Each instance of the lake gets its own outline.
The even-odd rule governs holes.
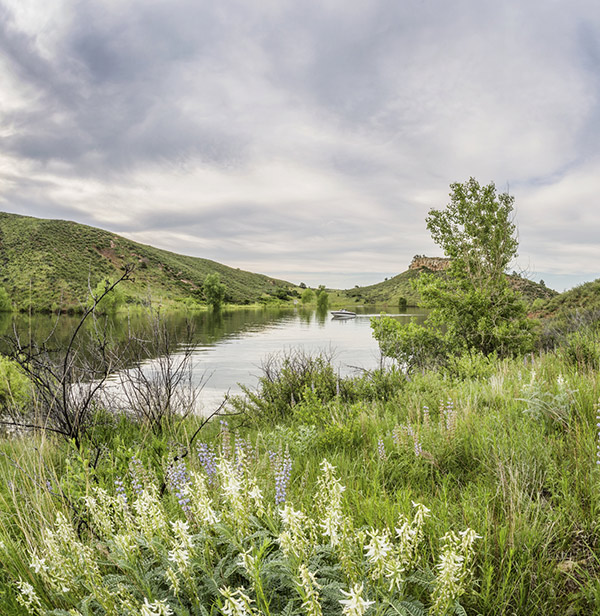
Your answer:
[[[333,319],[330,312],[319,314],[314,310],[298,307],[223,310],[219,315],[208,312],[192,313],[188,315],[180,313],[165,313],[164,317],[173,337],[192,349],[193,379],[197,385],[203,384],[199,412],[209,412],[218,406],[227,391],[233,394],[241,392],[240,385],[255,386],[261,373],[261,363],[271,355],[299,348],[310,354],[325,353],[331,356],[336,371],[342,376],[376,368],[380,363],[380,355],[377,343],[372,336],[369,320],[382,314],[376,306],[354,308],[358,317],[350,319]],[[37,315],[30,320],[23,316],[16,318],[16,325],[22,336],[31,336],[38,341],[51,333],[56,345],[64,344],[78,321],[77,317],[62,316],[58,319],[50,316]],[[120,316],[111,320],[112,335],[117,339],[126,339],[131,328],[143,326],[144,316],[133,314],[127,318]],[[424,310],[409,307],[403,314],[389,314],[398,320],[425,319]],[[5,322],[0,332],[11,333],[11,324]],[[192,334],[186,335],[188,319],[192,324]]]

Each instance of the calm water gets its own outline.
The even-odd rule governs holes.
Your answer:
[[[380,359],[378,346],[371,333],[370,319],[381,313],[374,305],[366,308],[355,308],[358,317],[351,319],[333,319],[329,312],[319,315],[315,311],[299,308],[223,311],[219,316],[208,313],[192,314],[193,334],[186,342],[193,348],[193,377],[196,384],[203,384],[200,412],[208,412],[218,405],[227,391],[240,393],[240,385],[255,386],[261,371],[261,364],[268,356],[294,349],[301,349],[310,354],[322,352],[332,356],[335,368],[342,376],[378,367]],[[17,324],[19,330],[28,337],[30,331],[34,339],[40,339],[53,329],[53,335],[59,344],[66,339],[77,322],[77,318],[61,317],[57,327],[55,318],[39,316],[32,321],[21,319]],[[140,315],[113,320],[113,337],[125,340],[131,327],[141,326],[143,319]],[[186,316],[179,314],[170,314],[165,316],[174,338],[185,341]],[[424,319],[423,311],[408,309],[403,315],[392,315],[399,320]],[[5,324],[5,333],[11,329]]]

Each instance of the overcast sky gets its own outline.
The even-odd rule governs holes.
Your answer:
[[[600,276],[600,6],[596,0],[453,0],[0,0],[0,210],[39,217],[68,219],[110,230],[140,242],[305,284],[344,287],[372,283],[405,270],[414,254],[441,255],[424,225],[428,210],[448,204],[449,183],[473,177],[514,194],[520,243],[518,262],[512,267],[559,290]]]

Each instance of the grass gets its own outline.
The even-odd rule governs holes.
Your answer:
[[[406,594],[394,596],[375,578],[367,553],[368,539],[347,541],[357,568],[354,574],[344,568],[346,553],[333,548],[323,534],[311,535],[312,556],[302,561],[319,582],[323,614],[341,614],[343,597],[360,581],[365,600],[374,601],[367,614],[384,613],[399,601],[420,602],[431,613],[442,535],[470,528],[482,537],[474,542],[473,584],[457,597],[467,614],[600,614],[598,519],[600,507],[600,479],[596,462],[596,416],[600,394],[600,375],[594,366],[582,364],[572,355],[560,349],[551,353],[473,365],[457,362],[451,371],[435,371],[404,378],[400,372],[376,373],[332,386],[327,368],[313,375],[314,389],[299,382],[293,404],[287,393],[290,382],[281,385],[287,407],[278,401],[273,414],[264,398],[244,415],[230,417],[226,437],[218,421],[204,428],[199,439],[218,456],[230,442],[229,456],[236,457],[236,441],[248,453],[245,467],[263,491],[265,514],[249,514],[255,526],[244,531],[232,517],[224,527],[199,528],[183,511],[173,488],[157,501],[167,520],[188,520],[195,547],[208,532],[213,557],[192,556],[195,579],[208,613],[217,613],[228,601],[218,589],[242,587],[264,613],[308,613],[297,590],[301,584],[300,563],[281,553],[276,539],[285,529],[276,502],[277,464],[287,450],[293,466],[285,500],[318,524],[325,512],[316,497],[325,457],[345,488],[341,503],[344,519],[351,520],[352,537],[396,528],[399,514],[413,519],[413,500],[430,509],[413,572],[424,576],[421,586],[410,583]],[[100,487],[116,498],[115,479],[124,478],[130,503],[135,496],[130,479],[133,458],[137,458],[160,485],[175,455],[183,451],[198,422],[191,417],[160,437],[152,435],[142,426],[123,418],[110,425],[98,424],[81,451],[41,434],[6,438],[0,444],[0,539],[5,549],[0,570],[0,603],[5,613],[25,614],[16,583],[19,578],[32,584],[46,608],[80,609],[88,596],[91,613],[111,613],[100,606],[103,594],[82,577],[66,603],[61,604],[51,586],[31,568],[32,551],[41,554],[60,511],[78,532],[78,540],[98,565],[102,588],[121,575],[136,602],[164,600],[177,613],[203,613],[190,598],[178,602],[164,577],[174,545],[172,535],[155,538],[157,554],[134,533],[145,559],[137,562],[138,575],[150,575],[146,591],[122,562],[107,556],[117,549],[111,536],[97,536],[83,499]],[[236,563],[244,550],[258,550],[266,539],[265,569],[256,579]],[[235,507],[219,492],[225,481],[222,476],[210,493],[216,512],[229,517]],[[195,453],[184,459],[188,472],[207,473]],[[286,597],[289,609],[275,599],[275,587]],[[277,379],[269,394],[271,401],[277,397]]]
[[[183,302],[191,303],[202,302],[202,285],[207,274],[218,273],[227,287],[226,303],[249,304],[270,299],[279,292],[295,290],[295,286],[287,282],[229,267],[210,260],[180,255],[138,243],[100,229],[68,221],[39,219],[0,212],[0,261],[3,265],[0,285],[5,287],[18,310],[28,310],[30,305],[35,310],[47,311],[78,309],[88,296],[88,283],[93,290],[97,283],[107,277],[116,279],[125,263],[136,264],[135,281],[121,287],[129,303],[145,303],[151,298],[153,302],[174,306]]]

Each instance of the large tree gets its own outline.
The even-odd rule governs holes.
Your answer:
[[[439,342],[430,346],[435,350],[436,358],[429,355],[427,360],[442,359],[447,354],[468,351],[506,355],[526,349],[532,338],[524,304],[509,286],[506,274],[507,267],[516,256],[518,243],[514,221],[514,198],[506,193],[497,194],[494,183],[482,186],[473,178],[464,183],[451,184],[450,202],[444,210],[431,209],[426,221],[433,239],[450,259],[450,266],[443,275],[422,274],[416,282],[416,286],[421,295],[423,306],[431,310],[426,325]],[[410,361],[410,348],[414,349],[414,327],[409,331],[387,323],[381,326],[374,322],[374,334],[386,354]]]
[[[217,273],[213,273],[207,275],[204,281],[203,289],[206,300],[213,308],[216,312],[220,309],[225,297],[226,289],[224,284],[220,280],[220,275]]]

